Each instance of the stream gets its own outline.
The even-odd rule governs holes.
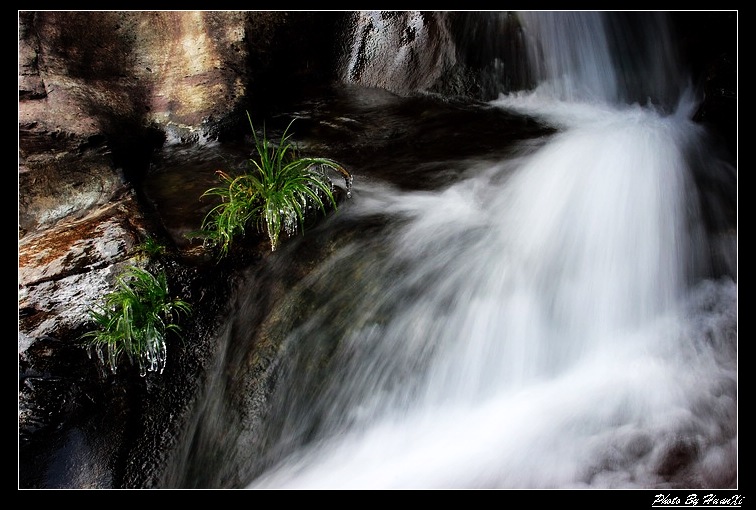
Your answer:
[[[523,17],[524,31],[538,49],[530,56],[538,87],[480,102],[431,94],[401,94],[369,81],[370,73],[308,97],[269,121],[273,134],[293,120],[295,137],[303,151],[339,161],[354,175],[351,196],[337,210],[246,270],[229,298],[230,315],[214,340],[218,356],[163,478],[165,488],[374,489],[733,488],[737,486],[738,411],[736,170],[722,158],[706,130],[691,120],[698,101],[677,66],[665,64],[675,47],[649,23],[648,55],[622,67],[617,46],[627,39],[604,30],[603,18],[589,14],[532,13]],[[214,169],[243,164],[243,150],[210,143],[166,161],[149,186],[175,239],[196,228],[205,210],[197,208],[197,198],[212,182]]]

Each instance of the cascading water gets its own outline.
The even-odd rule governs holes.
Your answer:
[[[269,396],[248,398],[248,402],[267,402],[266,422],[246,425],[255,450],[242,476],[251,488],[361,488],[368,489],[737,487],[737,287],[733,263],[724,271],[711,270],[735,259],[736,230],[714,232],[704,224],[704,210],[718,207],[702,198],[693,172],[735,172],[707,148],[707,133],[689,119],[696,104],[666,62],[674,47],[656,33],[653,45],[629,67],[617,60],[618,45],[633,42],[597,13],[519,13],[538,87],[528,92],[501,95],[489,106],[536,117],[558,129],[556,134],[499,159],[469,159],[460,179],[436,191],[404,189],[355,173],[353,197],[324,227],[333,237],[325,259],[292,288],[263,335],[281,335]],[[368,231],[368,235],[345,235],[350,229]],[[643,80],[627,78],[637,72],[647,72]],[[249,277],[253,293],[257,276]]]

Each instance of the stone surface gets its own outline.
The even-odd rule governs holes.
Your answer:
[[[57,327],[38,317],[43,311],[49,316],[71,297],[72,277],[93,295],[102,290],[103,272],[133,256],[134,247],[151,231],[159,230],[159,222],[149,222],[149,205],[142,197],[140,186],[155,151],[166,144],[200,142],[234,128],[254,91],[276,87],[271,84],[301,75],[304,63],[328,58],[333,32],[302,30],[313,26],[332,27],[339,14],[237,11],[19,11],[19,248],[20,332],[28,336],[53,333]],[[293,51],[305,38],[311,43],[306,48]],[[49,295],[68,289],[58,297]]]
[[[180,421],[172,423],[196,391],[197,376],[212,349],[201,340],[210,336],[219,305],[209,289],[230,281],[217,275],[223,266],[212,266],[205,274],[191,277],[195,269],[174,264],[167,258],[171,283],[185,298],[201,305],[186,343],[172,341],[166,374],[141,377],[132,370],[120,370],[118,375],[105,373],[76,340],[89,327],[87,309],[110,291],[121,266],[141,261],[138,247],[148,236],[169,241],[140,187],[155,151],[167,144],[194,144],[235,132],[239,123],[247,124],[242,111],[270,108],[269,92],[284,94],[318,73],[304,72],[309,64],[325,77],[332,66],[318,64],[329,56],[336,14],[238,11],[207,12],[193,11],[19,11],[19,92],[18,257],[19,315],[19,488],[82,488],[149,487],[158,483],[160,452],[176,436]],[[325,30],[311,30],[321,24]]]
[[[75,329],[87,315],[88,308],[98,302],[104,294],[110,291],[118,268],[131,260],[137,253],[137,247],[147,235],[133,196],[131,194],[117,200],[84,218],[66,222],[61,222],[46,230],[33,232],[23,237],[19,243],[19,311],[23,334],[31,338],[49,335],[60,335],[61,331]]]

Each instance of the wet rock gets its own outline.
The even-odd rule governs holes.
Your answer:
[[[128,193],[117,201],[79,220],[59,223],[51,228],[27,234],[19,242],[19,332],[31,338],[46,335],[55,335],[78,328],[87,316],[87,309],[98,301],[111,287],[118,267],[130,262],[137,251],[137,246],[146,237],[146,229],[134,199],[133,193]]]

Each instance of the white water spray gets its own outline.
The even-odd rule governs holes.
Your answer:
[[[494,105],[534,115],[561,129],[540,148],[485,167],[471,164],[470,177],[438,192],[405,192],[355,180],[354,201],[344,213],[352,218],[389,213],[399,220],[397,229],[370,245],[350,245],[335,254],[331,264],[309,278],[328,278],[332,268],[362,257],[361,278],[342,283],[355,293],[334,358],[339,370],[318,398],[319,433],[301,450],[281,456],[250,488],[419,489],[490,488],[589,488],[733,487],[737,476],[737,284],[731,279],[704,279],[700,263],[710,248],[698,209],[700,201],[690,173],[691,152],[708,159],[705,134],[687,116],[689,104],[682,100],[674,115],[666,115],[653,108],[615,103],[619,84],[590,39],[591,53],[570,53],[571,63],[546,66],[567,77],[526,95],[501,97]],[[294,346],[320,334],[344,307],[343,300],[332,300],[287,340]],[[582,71],[574,82],[574,65]]]

